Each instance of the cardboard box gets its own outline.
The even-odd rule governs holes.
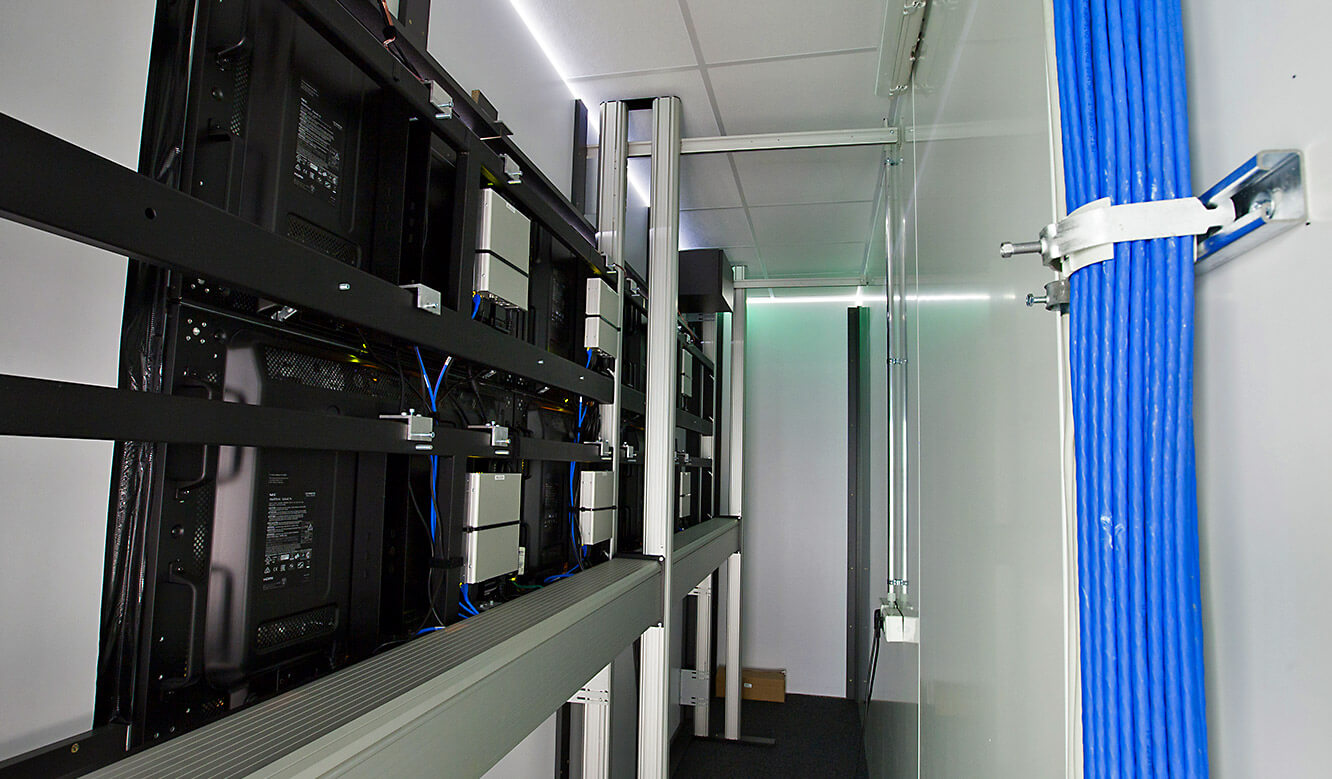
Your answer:
[[[784,669],[762,669],[742,668],[741,687],[742,699],[781,703],[785,701],[786,685],[786,673]],[[717,668],[716,681],[716,697],[725,697],[725,666]]]

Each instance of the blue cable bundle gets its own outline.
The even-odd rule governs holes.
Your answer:
[[[428,379],[428,375],[420,349],[416,346],[415,351],[422,373],[422,379],[424,383],[431,412],[437,414],[438,393],[452,361],[452,357],[447,357],[433,385]],[[438,516],[437,486],[438,476],[438,456],[432,454],[430,458],[431,470],[430,493],[430,530],[432,543],[437,540]]]
[[[1070,339],[1076,460],[1079,611],[1085,776],[1090,778],[1139,776],[1196,777],[1208,776],[1192,408],[1194,241],[1185,237],[1117,244],[1113,260],[1083,268],[1071,276]],[[1116,204],[1183,197],[1191,193],[1180,0],[1055,0],[1055,15],[1067,210],[1107,196]]]

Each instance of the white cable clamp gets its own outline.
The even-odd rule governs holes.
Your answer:
[[[1055,262],[1061,260],[1064,273],[1069,276],[1086,266],[1113,259],[1115,243],[1175,237],[1193,237],[1233,222],[1235,218],[1233,203],[1227,199],[1210,209],[1196,197],[1113,205],[1109,197],[1087,203],[1056,223],[1047,226],[1041,233],[1041,250],[1046,264],[1054,267]]]

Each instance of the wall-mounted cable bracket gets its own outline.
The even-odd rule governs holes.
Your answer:
[[[1115,205],[1107,197],[1092,201],[1042,230],[1038,241],[1002,243],[999,252],[1005,258],[1020,254],[1041,254],[1045,265],[1070,276],[1084,267],[1113,258],[1115,243],[1175,237],[1197,236],[1196,272],[1206,271],[1306,220],[1307,207],[1303,175],[1302,153],[1296,150],[1261,151],[1201,196]]]
[[[1307,196],[1303,178],[1304,169],[1302,152],[1298,150],[1267,150],[1261,151],[1199,197],[1204,204],[1231,202],[1237,215],[1236,220],[1199,239],[1195,269],[1198,274],[1212,269],[1289,229],[1304,223],[1308,218]]]
[[[1004,258],[1023,253],[1040,253],[1046,265],[1069,276],[1089,265],[1113,259],[1115,243],[1162,238],[1201,235],[1235,221],[1233,207],[1228,200],[1209,208],[1200,199],[1192,197],[1116,205],[1107,197],[1090,202],[1042,230],[1038,241],[1020,244],[1002,243],[999,251]]]

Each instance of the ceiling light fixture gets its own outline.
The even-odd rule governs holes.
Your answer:
[[[862,305],[886,302],[886,294],[881,291],[873,292],[865,291],[874,288],[858,287],[855,294],[764,297],[747,297],[747,303],[763,305],[778,304],[849,304]],[[908,303],[946,303],[989,302],[995,298],[989,293],[909,293],[904,297]]]

